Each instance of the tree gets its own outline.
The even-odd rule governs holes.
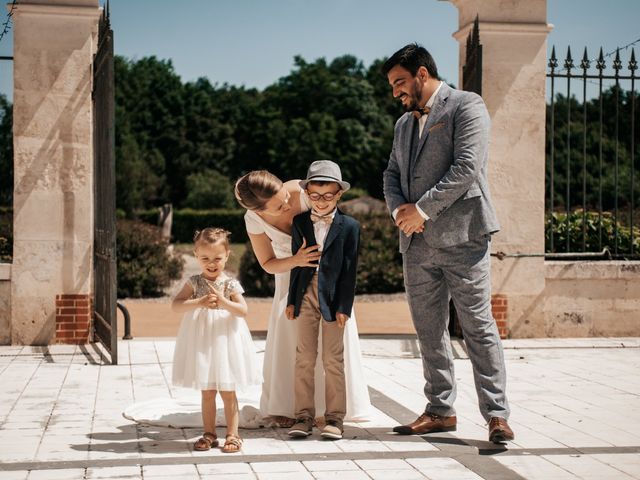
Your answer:
[[[631,205],[631,173],[632,169],[631,148],[631,98],[632,92],[622,90],[613,85],[602,94],[602,136],[600,136],[600,100],[597,98],[587,101],[585,118],[582,104],[574,97],[568,98],[560,93],[555,97],[553,110],[554,130],[551,130],[551,104],[547,104],[546,133],[547,168],[546,175],[547,191],[546,200],[550,209],[549,199],[551,188],[551,154],[553,153],[554,210],[567,210],[566,199],[567,178],[569,178],[569,210],[581,208],[585,199],[587,209],[597,210],[600,205],[600,192],[602,192],[602,208],[606,211],[613,211],[617,200],[621,217],[626,216],[626,211]],[[638,165],[636,146],[634,200],[636,211],[640,204],[640,186],[637,179]],[[638,118],[636,117],[634,137],[638,140],[640,131]],[[616,102],[618,102],[619,117],[616,127]],[[616,155],[618,160],[618,181],[616,186]],[[586,179],[586,196],[583,195],[583,183]],[[602,166],[600,162],[600,151],[602,151]],[[570,123],[567,123],[567,117],[570,112]],[[623,217],[619,221],[627,222]],[[636,221],[640,215],[635,214]],[[585,148],[586,156],[582,155]],[[634,114],[638,116],[637,108]]]
[[[186,182],[188,194],[182,206],[195,209],[232,208],[237,207],[230,179],[216,171],[208,169],[203,171],[191,174],[187,177]]]

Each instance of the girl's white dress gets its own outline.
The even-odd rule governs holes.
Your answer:
[[[252,338],[244,318],[238,317],[221,308],[212,309],[200,307],[184,314],[176,340],[173,362],[172,381],[175,386],[191,388],[198,390],[210,390],[233,391],[262,383],[262,378]],[[208,281],[201,275],[191,276],[189,280],[194,292],[192,298],[198,298],[210,293],[209,285],[222,292],[227,300],[235,293],[243,294],[243,290],[238,281],[223,273],[214,281]]]

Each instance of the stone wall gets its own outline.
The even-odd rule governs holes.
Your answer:
[[[544,327],[530,332],[525,336],[548,337],[636,336],[640,336],[640,262],[618,261],[583,261],[577,262],[545,261],[546,283],[544,292],[545,302],[544,306],[545,318]],[[517,329],[512,336],[519,337]]]
[[[56,332],[56,299],[58,295],[89,295],[92,289],[93,227],[93,155],[91,94],[92,84],[92,63],[100,8],[97,0],[25,0],[16,5],[13,16],[14,52],[13,140],[14,144],[14,234],[11,299],[12,316],[11,341],[15,344],[48,345],[54,340]]]

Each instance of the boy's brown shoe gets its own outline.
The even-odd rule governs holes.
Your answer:
[[[499,443],[507,441],[512,441],[515,437],[513,432],[509,426],[506,420],[500,417],[492,417],[489,422],[489,440],[494,443]]]
[[[430,413],[424,413],[418,417],[415,421],[409,424],[394,427],[393,431],[402,435],[420,435],[429,433],[453,431],[456,431],[457,420],[456,416],[441,416]]]
[[[288,432],[288,436],[295,438],[303,438],[311,435],[313,426],[313,419],[309,418],[298,418],[295,423]]]
[[[343,435],[343,426],[341,421],[335,420],[326,420],[326,423],[322,430],[321,435],[324,438],[335,440],[342,439]]]

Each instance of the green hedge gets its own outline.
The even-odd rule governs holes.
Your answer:
[[[242,243],[248,240],[245,228],[244,217],[245,210],[239,209],[217,209],[207,210],[179,209],[173,211],[172,234],[172,241],[178,243],[190,243],[193,241],[194,231],[209,227],[216,227],[223,228],[231,232],[231,242],[236,243]],[[157,225],[158,217],[158,210],[149,210],[141,212],[137,212],[136,216],[146,223],[153,225]]]
[[[360,294],[375,293],[390,293],[399,292],[404,290],[401,255],[398,250],[398,231],[388,215],[372,214],[368,215],[355,215],[361,226],[361,238],[356,293]],[[263,270],[257,260],[249,242],[240,262],[239,273],[239,279],[247,294],[251,296],[272,296],[274,289],[274,278]]]
[[[567,229],[567,213],[559,213],[547,214],[545,220],[545,251],[550,252],[550,241],[551,229],[553,229],[554,251],[558,253],[567,252],[567,235],[569,239],[569,246],[571,252],[581,252],[583,248],[583,223],[585,228],[585,251],[590,252],[600,252],[600,227],[602,231],[602,247],[613,253],[615,248],[615,237],[614,228],[616,224],[611,213],[603,211],[601,228],[598,212],[587,212],[583,221],[583,210],[569,213],[569,224]],[[618,221],[617,225],[618,247],[618,253],[631,253],[631,227],[621,225]],[[640,253],[640,231],[639,227],[634,227],[633,239],[634,253]]]
[[[117,220],[117,244],[116,248],[117,260],[117,273],[118,277],[117,294],[119,298],[132,297],[151,297],[163,295],[162,290],[170,285],[171,280],[180,279],[183,267],[183,261],[181,257],[170,254],[168,250],[169,242],[163,239],[159,228],[139,221],[123,220]]]

